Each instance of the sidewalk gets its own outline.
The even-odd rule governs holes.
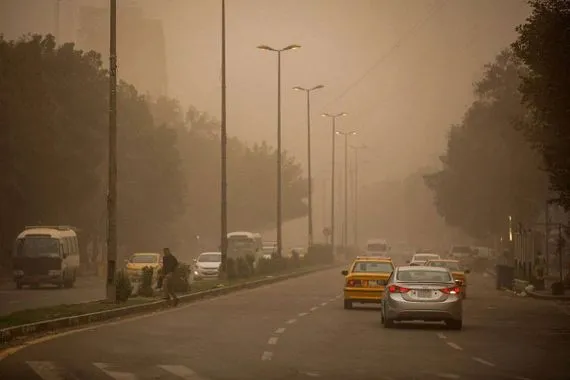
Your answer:
[[[537,291],[528,291],[525,289],[524,291],[527,296],[538,299],[553,300],[570,301],[570,289],[567,289],[565,295],[552,295],[552,293],[549,289]],[[496,278],[496,273],[494,268],[485,270],[485,274],[489,275]],[[514,280],[517,282],[524,283],[528,283],[527,281],[519,280]],[[508,289],[511,291],[513,290]]]

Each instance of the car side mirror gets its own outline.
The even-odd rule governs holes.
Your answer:
[[[348,270],[344,270],[340,272],[342,273],[341,274],[345,276],[349,275],[348,274]]]

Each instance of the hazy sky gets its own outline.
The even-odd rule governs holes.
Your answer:
[[[274,144],[276,137],[276,55],[255,48],[259,43],[278,48],[294,43],[302,45],[302,49],[283,53],[283,95],[282,99],[284,147],[306,165],[306,111],[304,94],[290,90],[297,85],[306,87],[322,84],[327,86],[312,96],[315,177],[329,177],[330,155],[330,122],[318,115],[323,112],[349,112],[338,124],[340,129],[358,131],[352,142],[357,145],[365,144],[370,148],[363,169],[363,182],[403,176],[424,164],[433,164],[444,148],[446,131],[450,124],[459,120],[471,98],[472,82],[478,79],[483,64],[489,61],[515,38],[514,27],[523,21],[529,11],[522,0],[227,0],[228,132],[251,142],[265,140]],[[163,19],[165,27],[170,95],[219,117],[220,113],[220,0],[141,0],[129,2],[142,4],[148,17]],[[53,30],[53,0],[0,0],[0,31],[10,38],[26,32],[48,32]],[[62,31],[71,29],[70,9],[77,4],[107,5],[108,1],[94,0],[62,0]]]

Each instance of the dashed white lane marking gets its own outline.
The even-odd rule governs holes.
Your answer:
[[[339,295],[338,296],[337,294],[336,299],[340,299],[342,296],[342,294]]]
[[[299,313],[298,316],[301,317],[308,315],[308,313],[306,312],[301,312],[303,313]]]
[[[265,351],[262,353],[261,360],[264,361],[268,361],[272,359],[273,355],[273,353],[269,351]]]
[[[281,334],[284,333],[286,329],[282,327],[275,330],[276,335],[277,334]]]
[[[158,367],[162,369],[167,372],[186,380],[203,380],[203,378],[199,376],[194,371],[187,367],[183,365],[159,365]]]
[[[298,320],[294,319],[291,319],[287,321],[286,324],[292,324],[296,322]]]
[[[309,310],[312,312],[318,309],[318,307],[316,306],[314,307],[313,307]]]
[[[320,377],[320,374],[315,372],[305,372],[304,374],[310,377]]]
[[[460,379],[460,376],[455,374],[439,373],[435,375],[439,376],[437,377],[448,379]]]
[[[448,345],[453,348],[457,350],[463,351],[462,347],[461,347],[455,343],[451,342],[446,342],[447,344]]]
[[[490,367],[495,367],[495,364],[492,363],[483,359],[476,357],[472,357],[473,360]]]
[[[320,305],[323,307],[327,305],[329,303],[327,302],[322,302]]]
[[[65,375],[61,371],[54,363],[42,361],[28,361],[27,363],[30,368],[43,380],[65,380]]]
[[[271,337],[270,339],[269,337],[268,344],[271,345],[276,345],[278,341],[278,337]]]
[[[446,337],[443,333],[437,333],[438,338],[443,339],[447,339],[447,335]]]
[[[113,367],[109,364],[105,363],[93,363],[93,365],[100,369],[103,372],[108,376],[116,380],[137,380],[137,376],[136,375],[132,373],[113,371],[109,370],[110,367]]]

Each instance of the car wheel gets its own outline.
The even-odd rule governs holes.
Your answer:
[[[352,309],[353,307],[352,301],[348,300],[344,300],[344,309]]]
[[[23,284],[21,282],[17,281],[16,284],[16,289],[20,290],[21,288],[22,290]]]
[[[462,320],[449,320],[445,322],[447,327],[450,329],[455,330],[461,330],[462,328]]]

